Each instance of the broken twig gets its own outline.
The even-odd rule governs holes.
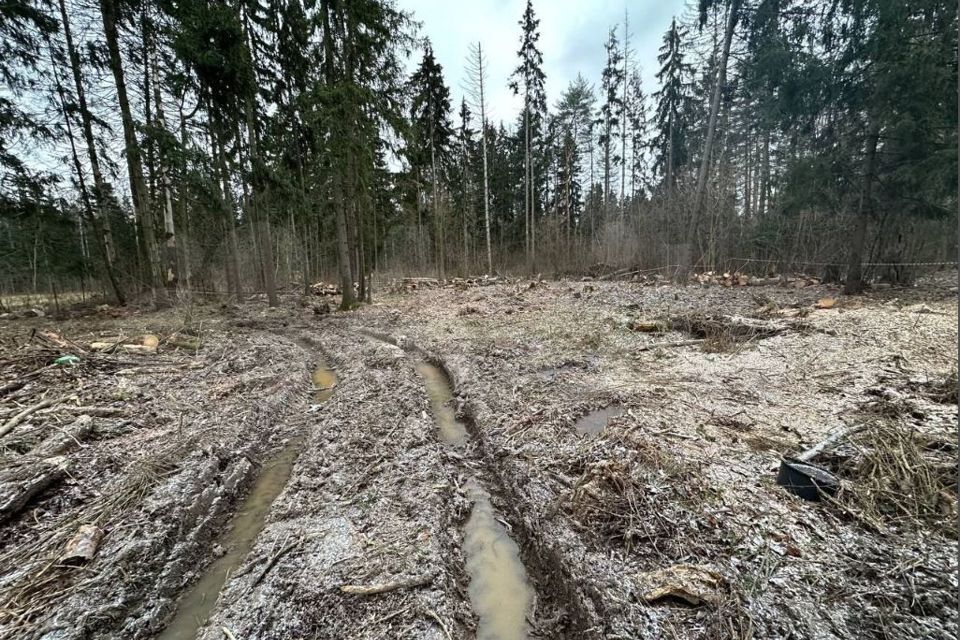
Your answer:
[[[395,590],[421,587],[431,583],[436,578],[436,573],[430,573],[424,575],[388,583],[375,584],[371,585],[344,585],[339,588],[342,593],[353,595],[375,595],[390,592]]]
[[[0,438],[2,438],[15,428],[22,420],[38,410],[51,406],[61,401],[63,398],[47,398],[21,411],[9,419],[0,429]]]

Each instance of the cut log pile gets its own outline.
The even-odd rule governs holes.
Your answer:
[[[88,348],[94,352],[140,354],[155,354],[162,348],[167,349],[181,349],[189,351],[197,351],[203,346],[200,338],[186,333],[176,332],[161,340],[157,335],[149,334],[131,337],[119,336],[104,337],[89,343]]]

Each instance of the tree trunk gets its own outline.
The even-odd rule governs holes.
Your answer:
[[[525,225],[525,252],[528,265],[531,257],[530,226],[531,219],[530,184],[530,135],[529,112],[528,102],[525,100],[524,109],[524,201]]]
[[[75,49],[64,0],[59,0],[60,13],[73,76],[84,138],[94,180],[94,206],[90,205],[89,198],[86,203],[96,238],[103,257],[107,276],[118,304],[122,306],[126,304],[126,297],[119,283],[115,262],[115,248],[109,218],[107,214],[105,185],[99,162],[92,129],[92,119],[86,100],[81,71],[79,56]],[[76,170],[81,187],[83,183],[82,169],[79,158],[73,145],[73,137],[70,133],[70,140]],[[58,79],[58,89],[65,120],[69,131],[70,126],[64,94]],[[86,191],[81,188],[81,194]],[[56,68],[55,62],[52,67]]]
[[[716,133],[722,91],[726,80],[726,69],[733,35],[739,16],[739,10],[740,0],[730,0],[728,21],[725,32],[723,46],[717,70],[712,94],[707,133],[704,144],[698,176],[693,212],[689,225],[685,233],[685,243],[689,248],[684,254],[687,260],[680,265],[680,280],[685,282],[691,266],[692,254],[692,245],[696,237],[696,233],[704,204],[713,145]]]
[[[180,278],[180,260],[177,246],[171,182],[166,159],[160,150],[156,156],[159,163],[161,183],[163,192],[164,208],[163,213],[164,243],[163,262],[166,270],[165,279],[166,286],[170,289],[176,288]],[[149,31],[145,31],[146,46],[149,50],[150,64],[153,70],[153,98],[157,123],[159,128],[166,131],[166,123],[158,74],[159,70],[157,60],[156,48],[149,39]]]
[[[149,205],[140,154],[140,150],[136,137],[136,132],[127,93],[119,46],[118,19],[116,0],[99,0],[105,40],[109,54],[109,63],[116,85],[118,105],[121,112],[128,172],[131,185],[131,195],[144,243],[147,264],[149,283],[156,303],[160,305],[165,304],[167,300],[163,284],[158,247],[154,228],[153,213]]]
[[[758,196],[758,217],[763,218],[767,211],[769,189],[770,187],[770,132],[766,131],[764,136],[761,161],[760,184],[760,188]]]
[[[355,305],[353,286],[353,278],[351,270],[351,263],[345,204],[339,181],[335,181],[333,185],[336,210],[336,222],[338,261],[342,293],[341,310],[349,310]]]
[[[487,131],[485,112],[485,104],[482,59],[482,51],[478,43],[478,58],[480,67],[478,72],[481,116],[482,145],[484,193],[485,236],[487,261],[487,273],[491,276],[493,272],[492,263],[491,232],[491,226],[489,206],[490,197],[489,194],[489,185],[486,135]]]
[[[875,162],[879,133],[879,126],[875,120],[870,123],[867,133],[861,188],[856,217],[851,239],[851,250],[846,283],[844,291],[847,294],[856,294],[862,292],[864,287],[862,261],[869,218],[872,213],[872,196]]]

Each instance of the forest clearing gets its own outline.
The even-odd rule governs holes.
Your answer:
[[[597,280],[474,282],[399,281],[374,304],[349,313],[315,314],[317,297],[292,294],[276,309],[256,297],[240,305],[204,305],[160,312],[89,305],[74,318],[18,318],[3,324],[0,423],[4,423],[2,599],[2,637],[88,638],[266,638],[389,637],[451,638],[482,637],[669,637],[950,638],[956,636],[956,272],[948,270],[911,288],[844,297],[830,286],[692,286]],[[861,429],[811,459],[839,481],[837,493],[809,502],[776,484],[779,462],[857,424]],[[470,540],[486,535],[496,545],[516,545],[514,558],[478,559]],[[83,524],[98,530],[91,554],[65,558]],[[487,524],[471,524],[478,491],[492,516]],[[504,604],[520,600],[520,620],[499,620]],[[491,635],[489,624],[506,624],[507,632]],[[51,365],[69,353],[76,362]]]
[[[659,0],[655,2],[552,0],[3,0],[0,4],[0,640],[670,639],[687,640],[944,640],[958,637],[958,527],[958,10],[954,0]]]

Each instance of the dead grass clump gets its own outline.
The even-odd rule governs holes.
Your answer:
[[[942,404],[958,404],[958,375],[957,370],[955,370],[941,380],[933,381],[927,385],[927,395],[933,401]]]
[[[788,327],[784,324],[760,319],[695,313],[675,316],[670,319],[670,327],[674,330],[682,331],[695,338],[703,339],[703,351],[713,353],[731,352],[741,344],[778,335],[786,331]]]
[[[751,640],[755,634],[754,624],[742,598],[739,594],[731,591],[723,594],[716,606],[706,613],[706,627],[703,637],[712,638],[720,640]]]
[[[648,445],[638,449],[594,450],[574,462],[573,475],[580,473],[580,478],[570,492],[565,507],[576,522],[604,540],[623,544],[628,552],[640,545],[660,554],[675,557],[683,556],[690,537],[696,533],[695,515],[691,508],[704,500],[703,489],[689,481],[691,474],[677,461],[654,445]],[[685,531],[687,535],[681,545],[681,537],[676,535],[677,530]]]
[[[701,347],[703,352],[708,353],[728,353],[734,351],[737,343],[729,334],[722,334],[706,338]]]
[[[952,454],[926,446],[928,442],[914,430],[894,421],[885,420],[864,431],[854,443],[858,453],[853,462],[852,482],[845,493],[848,504],[868,521],[909,525],[926,524],[955,530],[956,489],[957,477],[956,460]]]

